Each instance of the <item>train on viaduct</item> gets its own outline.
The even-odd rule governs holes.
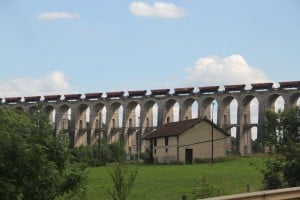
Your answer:
[[[266,110],[275,111],[275,102],[280,96],[284,101],[284,109],[290,108],[294,106],[299,106],[300,100],[300,81],[289,81],[287,82],[279,82],[276,87],[272,82],[262,83],[254,83],[247,86],[244,84],[217,86],[205,86],[197,88],[190,87],[186,88],[175,88],[172,92],[168,89],[138,90],[125,92],[121,91],[116,92],[76,94],[54,95],[0,98],[1,106],[9,106],[23,111],[28,113],[32,113],[36,107],[36,102],[42,102],[43,109],[47,114],[56,134],[64,129],[69,135],[71,147],[76,146],[92,144],[101,139],[108,143],[120,141],[128,153],[136,154],[145,150],[142,138],[161,125],[175,121],[201,117],[206,117],[213,120],[212,116],[215,111],[215,123],[229,133],[234,129],[238,144],[237,149],[241,155],[252,154],[252,143],[251,130],[255,127],[257,134],[257,140],[262,141],[262,125]],[[254,113],[250,108],[251,102],[255,99],[258,110]],[[234,100],[237,104],[235,111],[229,107]],[[250,117],[254,115],[257,120],[253,122]],[[232,115],[236,116],[235,122],[232,122]]]

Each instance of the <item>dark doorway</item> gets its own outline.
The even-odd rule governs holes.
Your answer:
[[[186,149],[185,152],[185,164],[192,164],[193,162],[193,149]]]

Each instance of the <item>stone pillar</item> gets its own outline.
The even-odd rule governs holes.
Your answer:
[[[173,122],[174,121],[174,117],[173,106],[170,106],[167,110],[166,108],[166,113],[167,113],[164,119],[164,124]]]
[[[107,139],[108,143],[118,142],[120,138],[119,137],[120,132],[119,123],[119,114],[120,116],[119,110],[121,105],[114,104],[110,106],[109,106],[107,110],[106,125],[107,123]],[[123,118],[124,120],[124,117]]]
[[[135,112],[136,106],[127,107],[124,111],[123,118],[123,126],[122,130],[124,131],[123,135],[124,139],[124,148],[127,153],[136,153],[138,146],[137,148],[137,144],[136,139],[137,141],[136,133],[137,129],[136,120],[136,114]]]
[[[223,112],[223,122],[224,126],[230,126],[231,124],[231,115],[230,110],[230,106],[229,104],[225,106]]]
[[[244,107],[242,107],[241,103],[239,103],[238,108],[238,116],[237,120],[238,124],[237,130],[237,134],[238,148],[241,155],[243,156],[247,154],[251,154],[252,152],[252,140],[251,135],[250,116],[250,106],[249,104]]]
[[[86,115],[86,108],[82,108],[80,109],[77,107],[72,107],[71,123],[71,127],[74,127],[75,135],[74,140],[74,144],[76,147],[87,144],[87,138]]]
[[[158,108],[157,121],[157,126],[160,127],[164,124],[164,119],[166,118],[167,114],[164,106],[160,104],[158,104]]]
[[[211,103],[201,102],[200,104],[198,101],[198,117],[205,118],[206,116],[206,118],[211,120],[211,106],[210,108]]]
[[[179,121],[185,120],[188,119],[192,119],[192,105],[194,102],[195,101],[190,99],[182,103],[179,103],[180,108],[179,109]]]
[[[69,127],[69,131],[70,145],[71,147],[75,147],[76,145],[76,119],[78,119],[78,113],[76,113],[76,108],[75,110],[72,106],[71,109],[71,113]]]
[[[224,128],[224,116],[223,118],[224,112],[224,107],[223,109],[222,105],[218,104],[217,113],[217,125],[221,127],[222,128]]]
[[[102,125],[102,119],[101,110],[99,111],[92,109],[90,111],[90,121],[88,129],[90,133],[89,136],[89,144],[93,144],[100,138],[98,138],[100,133],[100,129]]]
[[[264,139],[263,132],[263,126],[266,110],[267,112],[266,101],[265,99],[258,99],[259,103],[258,110],[258,119],[257,136],[257,140],[260,145],[262,143]],[[263,150],[262,148],[261,150]]]

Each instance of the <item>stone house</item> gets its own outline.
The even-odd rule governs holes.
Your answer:
[[[226,151],[230,146],[229,142],[230,140],[230,135],[206,118],[198,118],[196,119],[192,119],[181,121],[169,123],[165,124],[145,137],[146,147],[150,149],[153,155],[154,161],[161,163],[169,163],[182,162],[186,164],[191,164],[197,159],[212,159],[212,148],[213,150],[213,158],[221,158],[226,156]],[[213,147],[212,144],[212,134],[213,136]]]

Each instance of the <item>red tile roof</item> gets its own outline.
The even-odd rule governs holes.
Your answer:
[[[198,118],[194,119],[191,119],[175,122],[164,124],[163,126],[147,135],[144,139],[149,139],[162,137],[171,136],[175,136],[179,135],[188,129],[201,122],[204,121],[211,124],[212,122],[206,118]],[[226,135],[228,136],[228,134],[222,129],[215,124],[214,123],[214,127],[218,129]]]

